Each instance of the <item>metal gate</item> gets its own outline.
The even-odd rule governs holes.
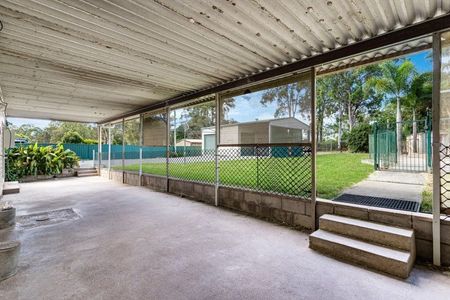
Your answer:
[[[423,120],[402,122],[391,126],[387,125],[384,126],[377,123],[373,125],[373,132],[369,137],[369,150],[371,159],[373,159],[374,167],[377,170],[407,171],[410,172],[428,172],[431,168],[432,158],[431,121],[429,117]],[[402,132],[399,139],[397,132]]]

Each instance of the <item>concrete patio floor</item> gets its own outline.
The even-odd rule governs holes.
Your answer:
[[[167,194],[154,192],[148,189],[118,184],[98,177],[88,177],[22,184],[20,194],[4,196],[3,200],[13,201],[20,215],[65,208],[73,208],[81,215],[80,219],[29,229],[21,229],[19,237],[22,242],[19,271],[17,275],[0,283],[0,299],[362,299],[447,299],[450,294],[450,276],[422,267],[416,267],[407,282],[340,262],[308,249],[308,234],[225,210]]]

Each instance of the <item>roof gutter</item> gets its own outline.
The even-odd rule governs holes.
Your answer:
[[[396,44],[450,28],[450,13],[445,15],[415,24],[368,39],[345,46],[317,55],[310,57],[285,65],[259,73],[212,87],[187,94],[185,94],[163,101],[149,105],[109,118],[103,120],[98,123],[102,124],[107,123],[119,119],[124,118],[173,105],[179,104],[193,99],[228,90],[233,89],[274,78],[291,74],[307,68],[334,61],[390,45]]]

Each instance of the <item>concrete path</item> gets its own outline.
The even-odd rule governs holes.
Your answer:
[[[371,196],[383,198],[387,198],[401,200],[412,201],[420,203],[422,199],[422,192],[424,188],[426,176],[426,173],[395,172],[391,171],[374,171],[367,179],[360,182],[345,190],[343,193],[356,195]]]
[[[0,299],[172,299],[408,299],[447,299],[450,294],[450,276],[424,267],[414,267],[409,280],[401,280],[338,261],[311,250],[308,246],[308,234],[222,209],[175,196],[111,182],[98,177],[87,177],[21,184],[21,193],[4,197],[17,207],[19,215],[66,208],[72,208],[82,217],[56,224],[20,230],[19,238],[22,242],[18,274],[0,283]]]

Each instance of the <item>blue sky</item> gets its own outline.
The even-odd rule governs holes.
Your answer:
[[[227,117],[240,122],[245,122],[257,120],[272,119],[277,106],[273,103],[264,107],[260,102],[262,92],[257,92],[247,95],[236,97],[235,108],[228,113]],[[414,63],[418,71],[421,72],[431,71],[432,67],[431,59],[428,58],[430,51],[424,51],[411,55],[405,57],[409,58]],[[43,128],[47,126],[51,122],[47,120],[43,120],[19,118],[8,118],[8,121],[17,126],[20,126],[24,124],[31,124]]]

